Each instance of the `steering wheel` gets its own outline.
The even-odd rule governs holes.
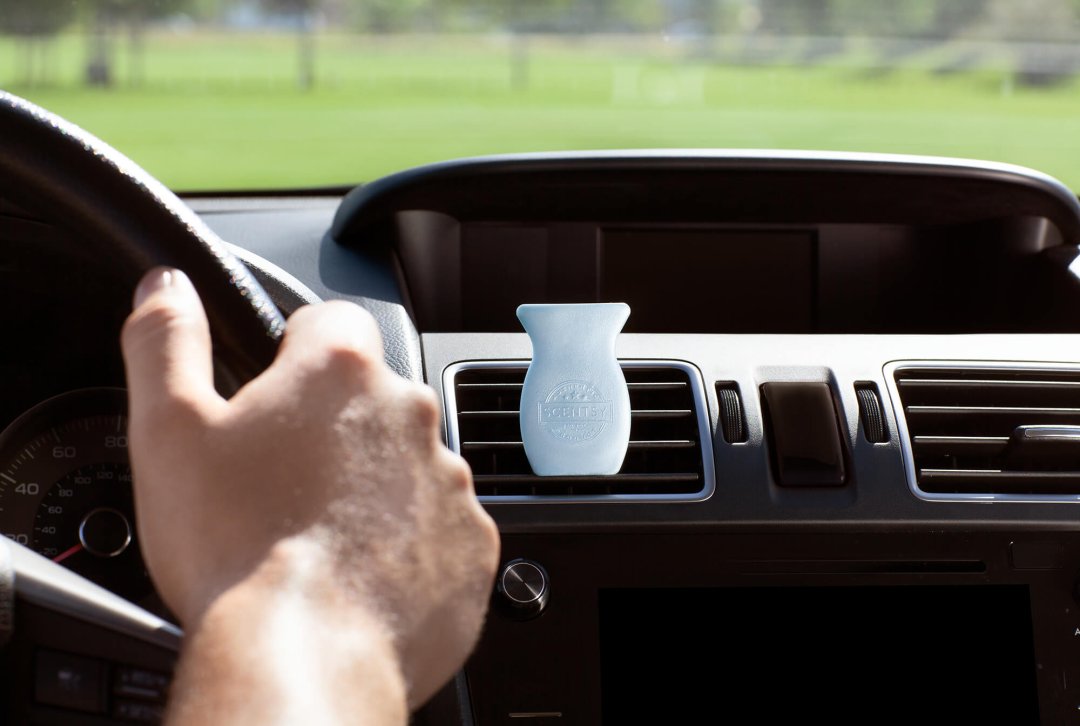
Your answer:
[[[0,179],[8,193],[16,192],[49,210],[81,233],[91,237],[113,258],[109,261],[135,281],[155,264],[182,268],[191,279],[204,302],[221,360],[242,378],[251,378],[272,362],[285,327],[284,318],[250,272],[229,252],[226,245],[176,196],[128,158],[84,130],[19,97],[0,91]]]
[[[9,93],[0,92],[0,204],[6,196],[42,207],[97,245],[100,254],[108,254],[110,266],[133,285],[150,268],[161,264],[184,269],[198,291],[208,314],[218,360],[241,381],[254,377],[272,362],[285,329],[284,317],[252,275],[229,251],[226,245],[181,200],[125,156],[78,127],[41,108]],[[0,540],[0,645],[11,626],[10,614],[15,594],[27,601],[174,650],[179,646],[180,632],[175,627],[6,538]]]

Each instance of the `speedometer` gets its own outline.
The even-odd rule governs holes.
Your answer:
[[[99,388],[71,392],[45,401],[18,418],[0,436],[0,532],[131,601],[140,601],[152,593],[153,589],[138,547],[134,523],[134,509],[127,441],[126,393],[123,389]]]

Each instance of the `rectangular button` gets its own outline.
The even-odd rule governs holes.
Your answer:
[[[839,426],[831,389],[827,383],[815,382],[774,382],[762,384],[761,388],[768,438],[771,449],[775,475],[778,485],[788,487],[832,487],[843,486],[845,482],[845,467]]]
[[[1064,548],[1060,543],[1036,541],[1032,542],[1015,542],[1010,544],[1010,556],[1013,568],[1019,570],[1050,570],[1061,569],[1065,563],[1065,553]]]
[[[156,724],[162,721],[164,714],[164,707],[160,705],[133,701],[117,700],[113,710],[114,717],[127,721],[142,723]]]
[[[134,667],[125,666],[117,668],[113,683],[113,690],[116,695],[133,698],[163,701],[170,681],[168,674]]]
[[[36,656],[35,699],[40,703],[57,707],[100,714],[104,709],[103,687],[104,681],[104,664],[98,660],[52,651],[40,650]]]

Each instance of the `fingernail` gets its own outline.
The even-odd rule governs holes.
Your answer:
[[[134,295],[134,307],[140,307],[151,295],[168,288],[176,288],[184,286],[190,286],[190,282],[183,272],[174,268],[156,267],[146,273],[137,285]]]

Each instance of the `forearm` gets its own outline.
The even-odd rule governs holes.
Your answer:
[[[357,723],[401,726],[407,719],[405,689],[394,649],[379,622],[344,601],[334,583],[316,575],[288,572],[292,565],[277,561],[263,567],[247,581],[229,589],[212,603],[188,637],[171,697],[168,718],[169,724],[234,724]]]

